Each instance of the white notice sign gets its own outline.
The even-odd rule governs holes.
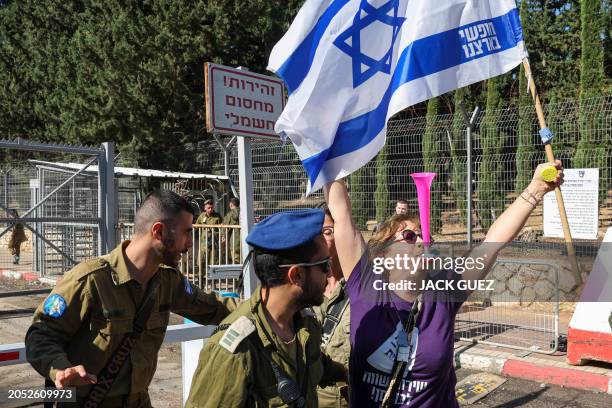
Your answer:
[[[285,105],[285,95],[283,82],[277,78],[245,71],[206,62],[205,66],[206,106],[206,116],[207,130],[211,133],[215,133],[251,137],[264,136],[278,138],[273,128]]]
[[[592,169],[564,169],[564,183],[561,189],[572,238],[581,239],[597,239],[598,223],[598,210],[599,168]],[[551,192],[544,197],[543,208],[543,224],[545,237],[564,238],[555,193]]]

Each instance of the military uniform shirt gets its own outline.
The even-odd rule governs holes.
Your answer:
[[[130,241],[126,241],[106,256],[81,263],[65,274],[45,302],[39,306],[34,315],[33,322],[26,335],[26,347],[27,359],[40,374],[54,380],[58,370],[82,364],[87,372],[98,375],[126,335],[131,332],[136,313],[143,300],[145,288],[130,276],[124,257],[124,249]],[[162,266],[149,283],[160,281],[155,293],[155,304],[141,336],[137,341],[114,383],[107,397],[146,392],[155,372],[158,353],[168,325],[170,310],[201,324],[217,324],[235,308],[234,300],[228,298],[220,302],[215,295],[204,293],[173,268]],[[87,395],[90,386],[77,388],[77,397],[82,398]],[[55,303],[50,307],[49,300]]]
[[[345,290],[345,280],[342,278],[330,297],[324,297],[324,303],[319,307],[314,307],[317,318],[322,324],[330,308],[336,303],[346,299],[346,306],[334,331],[326,346],[322,350],[333,360],[348,366],[348,362],[350,353],[350,308]],[[344,407],[348,407],[349,405],[345,397],[348,393],[347,385],[334,386],[323,388],[318,387],[319,403],[320,408]]]
[[[292,359],[289,355],[288,347],[273,332],[266,318],[261,303],[259,285],[250,299],[244,303],[223,322],[230,324],[245,316],[255,325],[249,335],[236,337],[231,328],[214,334],[201,350],[198,366],[194,374],[190,392],[186,407],[205,407],[209,408],[230,407],[287,407],[277,393],[277,382],[270,363],[263,354],[264,352],[296,382],[306,403],[305,407],[318,407],[316,389],[317,384],[328,385],[341,376],[344,369],[329,359],[320,349],[321,328],[311,311],[306,311],[296,314],[294,322],[296,334],[296,359]]]
[[[214,212],[209,216],[204,212],[202,212],[199,216],[196,221],[196,224],[211,225],[216,225],[221,223],[222,219],[220,215],[218,213]]]
[[[232,228],[226,232],[227,236],[227,241],[226,245],[227,251],[227,258],[224,263],[238,264],[241,263],[240,251],[241,247],[240,238],[240,229]],[[223,225],[240,225],[240,215],[239,206],[229,211],[225,216],[223,220]]]

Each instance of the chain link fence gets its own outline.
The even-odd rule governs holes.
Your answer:
[[[407,200],[412,211],[418,211],[417,190],[409,175],[414,172],[432,171],[437,173],[431,192],[431,209],[432,231],[435,240],[459,244],[467,240],[467,174],[466,125],[461,114],[441,115],[429,120],[425,117],[389,121],[385,150],[365,166],[347,178],[349,192],[353,199],[353,210],[355,218],[368,237],[367,230],[391,215],[397,199]],[[564,270],[561,276],[564,291],[560,290],[558,270],[538,271],[538,264],[548,265],[551,259],[565,259],[563,240],[543,237],[543,208],[540,204],[532,213],[521,233],[508,249],[513,259],[498,262],[498,266],[490,274],[498,285],[496,295],[486,299],[470,297],[457,318],[457,338],[542,353],[553,353],[558,349],[560,332],[565,330],[571,311],[559,312],[564,301],[574,302],[581,291],[579,283],[572,281],[570,270]],[[492,223],[529,183],[536,165],[547,160],[538,133],[539,129],[534,109],[530,107],[478,112],[472,131],[472,231],[474,240],[482,239]],[[553,141],[555,156],[563,162],[565,168],[599,168],[599,220],[597,241],[579,240],[574,243],[583,271],[588,272],[606,228],[612,224],[612,94],[582,101],[570,100],[545,106],[545,113],[549,127],[555,134]],[[307,176],[291,143],[268,143],[253,143],[252,159],[255,216],[265,217],[282,210],[316,207],[324,201],[320,191],[306,197]],[[230,178],[238,186],[237,153],[234,149],[230,158]],[[513,263],[517,270],[505,276],[504,271]],[[522,260],[527,253],[539,259],[528,262]]]
[[[376,191],[380,183],[377,179],[377,172],[387,171],[387,184],[386,207],[392,211],[396,200],[405,199],[413,211],[418,211],[416,188],[409,175],[414,172],[434,171],[438,174],[432,186],[432,231],[437,241],[466,241],[467,175],[466,127],[459,112],[455,115],[439,115],[428,125],[425,117],[403,120],[391,120],[388,125],[385,160],[380,160],[380,155],[357,172],[348,177],[348,187],[351,194],[358,192],[364,199],[359,202],[362,226],[375,224],[383,219],[376,219],[377,210]],[[519,109],[512,107],[491,112],[481,111],[478,115],[472,132],[473,204],[472,220],[474,239],[482,238],[489,226],[516,198],[531,178],[536,164],[546,161],[545,152],[539,140],[537,120],[532,106]],[[555,156],[563,162],[566,168],[576,167],[578,155],[592,158],[581,163],[585,167],[598,167],[600,180],[599,211],[599,236],[612,221],[612,95],[582,101],[571,100],[545,106],[545,113],[549,126],[555,134],[553,145]],[[292,145],[289,140],[286,144],[274,142],[253,143],[253,169],[254,207],[256,215],[265,217],[282,210],[314,207],[324,201],[320,191],[305,197],[307,177]],[[519,240],[542,241],[542,205],[532,213]],[[233,149],[230,158],[230,177],[238,189],[237,150]],[[587,242],[577,248],[590,255]],[[561,240],[548,239],[552,244]]]
[[[2,140],[0,148],[0,228],[0,269],[6,272],[27,273],[41,277],[60,275],[81,261],[100,255],[100,227],[102,218],[99,204],[100,184],[98,176],[77,170],[54,168],[54,163],[65,161],[82,161],[82,166],[98,166],[102,151],[96,148],[40,144]]]

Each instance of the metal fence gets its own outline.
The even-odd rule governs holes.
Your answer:
[[[3,227],[0,231],[0,268],[18,273],[28,273],[39,276],[60,275],[79,262],[96,256],[106,251],[108,243],[107,207],[106,198],[112,200],[112,195],[108,195],[106,179],[102,176],[88,174],[83,170],[95,166],[105,169],[107,149],[113,149],[108,144],[101,148],[78,146],[55,145],[18,140],[0,140],[0,223]],[[67,160],[75,160],[83,163],[79,168],[71,170],[60,170],[52,168],[49,164]]]
[[[458,112],[454,115],[440,115],[428,124],[425,117],[402,120],[391,120],[388,125],[385,160],[378,156],[359,171],[348,177],[347,183],[350,195],[358,191],[362,199],[357,205],[365,218],[360,224],[364,229],[378,222],[375,194],[379,183],[377,171],[387,170],[387,208],[393,210],[396,199],[406,199],[412,210],[418,210],[416,188],[409,175],[414,172],[434,171],[438,174],[432,187],[432,231],[436,241],[463,242],[467,241],[467,173],[466,126]],[[510,107],[499,111],[482,111],[476,116],[472,132],[471,177],[473,210],[471,215],[473,239],[480,239],[497,216],[514,201],[531,177],[536,164],[547,161],[539,138],[537,121],[533,107],[518,108]],[[549,126],[555,134],[553,145],[556,158],[562,160],[566,168],[572,168],[580,148],[584,157],[594,158],[583,167],[598,167],[600,180],[598,241],[582,241],[575,243],[577,253],[586,264],[595,257],[600,239],[612,219],[612,94],[583,101],[571,100],[545,106],[545,113]],[[522,293],[512,302],[498,297],[478,306],[471,302],[472,309],[466,308],[458,315],[458,336],[465,339],[549,354],[557,350],[559,333],[559,289],[553,278],[554,297],[535,306],[545,309],[534,310]],[[255,215],[265,217],[282,210],[314,207],[324,201],[320,191],[305,198],[307,178],[292,143],[253,143],[252,159]],[[541,205],[535,209],[513,245],[547,252],[548,256],[563,255],[564,247],[561,239],[543,238],[543,210]],[[231,168],[229,175],[238,187],[237,153],[234,149],[230,157]]]
[[[192,236],[193,245],[182,258],[178,269],[194,284],[208,291],[214,290],[219,291],[236,291],[237,278],[219,278],[211,274],[211,266],[226,265],[234,265],[236,270],[241,263],[242,255],[240,241],[240,225],[208,225],[194,224]],[[131,238],[134,232],[133,223],[120,223],[117,229],[117,238],[119,242]]]
[[[465,126],[458,115],[440,115],[432,122],[436,124],[428,129],[425,117],[403,120],[391,120],[388,125],[387,142],[387,159],[382,161],[375,158],[358,173],[348,177],[349,192],[359,190],[366,199],[359,203],[367,220],[376,220],[375,192],[378,184],[375,173],[383,166],[388,170],[388,203],[391,209],[397,199],[406,199],[413,210],[418,209],[416,189],[408,174],[427,170],[439,173],[432,186],[432,218],[438,218],[440,222],[434,230],[437,240],[461,241],[466,239],[466,179],[467,155],[465,143]],[[536,163],[545,162],[545,154],[538,135],[538,127],[533,107],[509,108],[492,112],[480,111],[473,130],[472,176],[474,210],[472,215],[475,239],[482,237],[492,219],[499,215],[517,196],[517,178],[521,177],[520,169],[524,167],[529,178]],[[585,150],[586,157],[607,157],[598,163],[600,171],[600,233],[612,220],[612,100],[612,94],[584,101],[572,100],[545,106],[545,111],[549,127],[556,133],[552,143],[556,157],[562,160],[566,168],[570,168],[582,136],[588,132],[590,141]],[[321,191],[305,197],[307,177],[290,141],[285,144],[265,142],[253,144],[253,169],[254,207],[256,215],[265,217],[275,212],[288,209],[313,207],[323,201]],[[526,225],[534,234],[536,240],[542,236],[542,208],[540,205],[533,213]],[[235,186],[238,186],[237,152],[234,148],[230,157],[230,176]],[[424,159],[423,137],[429,129],[428,153]],[[494,181],[493,187],[485,191],[485,171]],[[521,146],[521,140],[529,139],[531,144]],[[525,146],[534,148],[525,153]],[[491,128],[492,117],[496,128]]]
[[[559,272],[556,265],[550,262],[538,260],[526,260],[498,259],[495,265],[486,277],[494,279],[496,287],[493,294],[483,299],[482,292],[474,292],[462,307],[455,320],[455,335],[457,339],[545,354],[553,354],[558,350],[559,328]],[[519,266],[524,274],[513,273],[508,275],[508,279],[500,279],[500,274],[496,273],[500,267]],[[536,293],[534,286],[538,285],[538,276],[545,285],[541,285],[548,294]],[[531,283],[526,284],[523,278],[528,272]]]

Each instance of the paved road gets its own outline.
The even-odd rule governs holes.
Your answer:
[[[550,385],[542,385],[538,383],[519,379],[508,379],[505,383],[484,398],[469,406],[477,408],[511,408],[515,407],[538,408],[597,408],[612,407],[612,395],[597,393]],[[460,368],[457,372],[458,381],[472,374],[477,373],[477,371]]]
[[[153,405],[157,408],[176,408],[182,405],[181,347],[179,343],[163,344],[160,350],[156,374],[150,387],[150,394]],[[41,386],[43,382],[42,377],[27,364],[0,367],[0,390]],[[24,341],[25,334],[31,322],[31,315],[16,317],[4,316],[0,313],[0,344],[20,343]],[[45,298],[44,294],[39,296],[0,298],[0,312],[36,307]],[[0,279],[0,291],[31,289],[27,284],[20,287],[3,285]],[[177,324],[183,321],[181,317],[172,315],[171,324]],[[6,407],[11,408],[20,406],[21,404],[16,403]]]
[[[595,408],[612,407],[612,395],[600,394],[555,386],[547,386],[541,387],[539,383],[516,379],[510,379],[487,396],[471,406],[479,408],[485,407],[506,408],[520,407],[537,408]],[[157,370],[150,388],[153,405],[159,408],[166,408],[179,407],[181,403],[181,359],[180,344],[165,344],[160,351]],[[0,367],[0,389],[17,388],[39,386],[43,379],[28,365],[17,365],[19,366]],[[0,344],[22,342],[26,331],[31,321],[31,316],[18,318],[0,319]],[[0,310],[9,310],[36,306],[45,296],[36,297],[0,299]],[[459,380],[477,371],[463,369],[458,369],[457,374]],[[173,315],[172,324],[180,323],[181,319]]]

